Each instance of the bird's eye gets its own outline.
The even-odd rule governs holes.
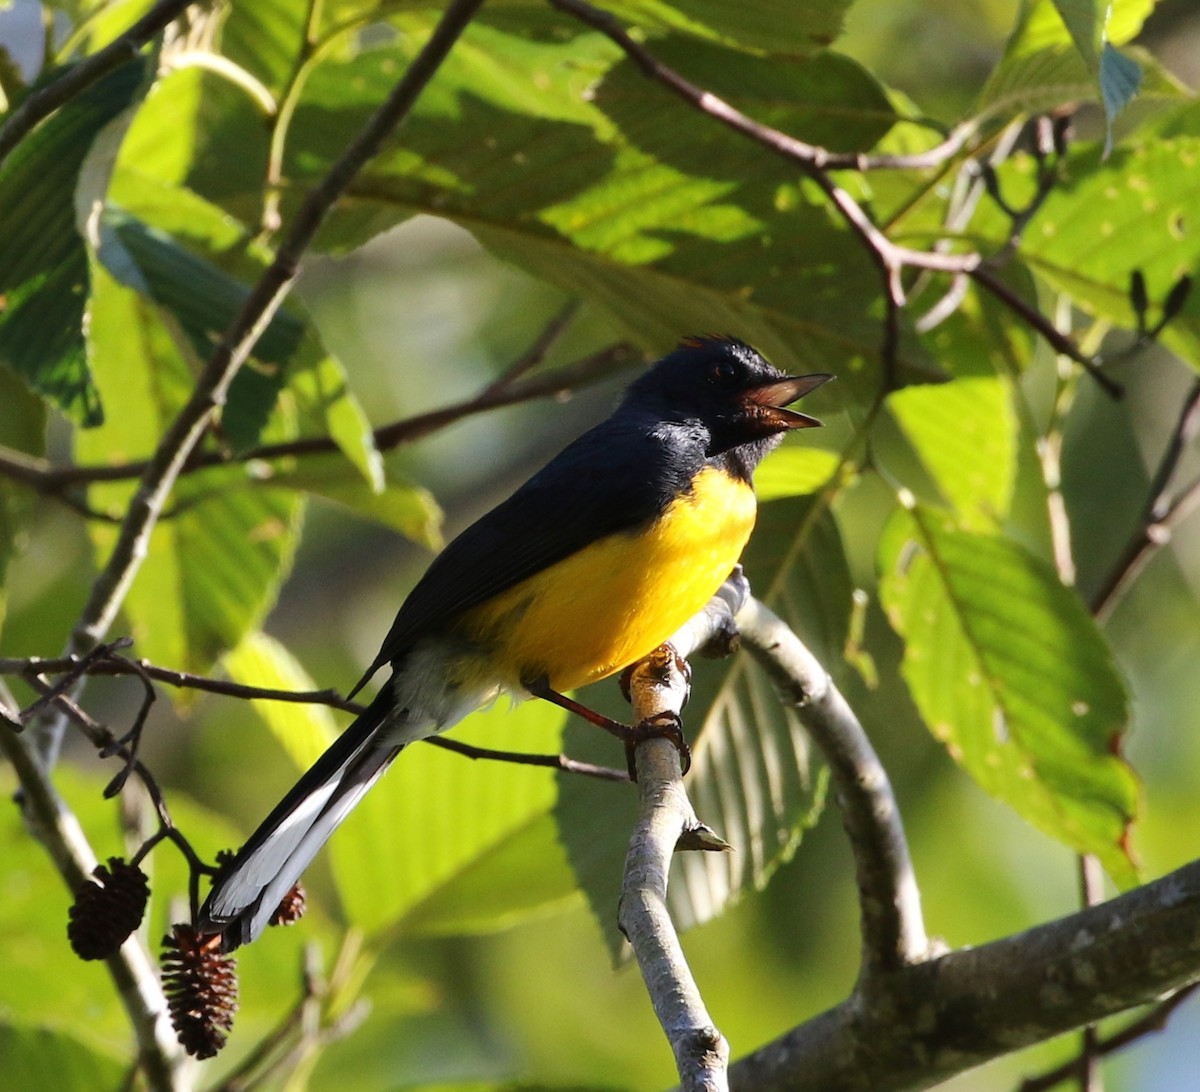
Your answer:
[[[732,362],[725,360],[712,365],[709,370],[709,380],[715,386],[721,389],[730,389],[737,384],[740,374],[740,369]]]

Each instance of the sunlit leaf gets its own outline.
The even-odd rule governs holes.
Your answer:
[[[199,360],[207,360],[244,303],[250,289],[208,261],[191,253],[166,235],[115,209],[104,216],[99,258],[116,277],[166,308],[186,333]],[[303,334],[303,324],[284,309],[275,314],[254,347],[253,355],[232,383],[221,419],[222,430],[236,450],[244,450],[257,442],[284,383],[286,366],[296,353]]]
[[[785,0],[767,0],[751,4],[729,4],[716,0],[676,0],[666,3],[655,0],[618,0],[605,6],[623,19],[629,19],[649,29],[662,28],[693,35],[701,39],[715,39],[780,54],[797,55],[823,50],[840,35],[849,0],[826,0],[798,5]]]
[[[351,392],[345,370],[337,359],[321,351],[314,338],[309,336],[302,345],[296,365],[288,379],[289,389],[295,394],[301,414],[311,421],[319,422],[358,472],[373,495],[382,493],[387,485],[383,458],[375,445],[370,422],[358,401]]]
[[[942,498],[949,503],[963,528],[985,530],[998,526],[1007,514],[1015,480],[1017,425],[1010,384],[1000,377],[959,379],[945,384],[910,387],[888,396],[887,407],[934,482]]]
[[[535,914],[557,911],[580,899],[576,876],[571,867],[551,812],[536,813],[522,829],[511,832],[421,902],[406,919],[405,929],[414,933],[471,934],[506,928]]]
[[[1025,5],[999,65],[990,77],[981,104],[1002,112],[1045,110],[1081,99],[1098,99],[1104,109],[1107,147],[1111,142],[1114,121],[1138,91],[1143,81],[1143,59],[1115,46],[1132,38],[1153,6],[1153,0],[1128,0],[1114,4],[1104,0],[1039,0]]]
[[[1130,273],[1141,269],[1148,289],[1151,323],[1156,319],[1164,300],[1180,276],[1200,271],[1200,225],[1195,214],[1200,195],[1200,138],[1183,136],[1132,146],[1120,146],[1103,162],[1098,148],[1071,159],[1070,185],[1054,189],[1023,237],[1022,255],[1036,274],[1091,312],[1132,327],[1135,317],[1129,299]],[[1182,312],[1167,328],[1163,340],[1195,363],[1200,363],[1200,300],[1194,292]]]
[[[880,333],[870,308],[844,306],[847,300],[877,296],[878,271],[783,159],[747,155],[746,141],[665,95],[599,36],[552,15],[496,10],[475,23],[416,106],[401,143],[372,162],[329,221],[320,240],[327,249],[347,248],[421,211],[459,222],[498,256],[589,300],[642,343],[664,349],[690,328],[743,332],[783,367],[836,370],[852,378],[877,351]],[[656,53],[755,116],[843,149],[868,148],[888,131],[896,118],[884,91],[858,64],[833,54],[766,67],[756,58],[691,39],[669,37],[654,41]],[[427,17],[412,14],[398,21],[406,33],[387,47],[319,65],[309,78],[292,123],[286,170],[299,182],[317,177],[409,58]]]
[[[344,506],[359,516],[379,522],[430,548],[441,546],[441,510],[430,492],[410,481],[397,467],[400,458],[394,454],[382,460],[384,479],[382,487],[378,492],[368,484],[357,469],[341,455],[307,455],[296,461],[293,468],[278,470],[258,480],[247,479],[248,485],[269,489],[279,488],[301,490],[326,498]]]
[[[368,929],[439,930],[436,905],[445,905],[452,922],[464,919],[460,903],[444,893],[477,869],[483,858],[506,851],[511,840],[518,839],[530,822],[554,806],[558,777],[548,769],[487,761],[474,761],[424,743],[408,749],[347,823],[345,834],[331,845],[331,858],[340,895],[350,919]],[[503,700],[497,708],[475,714],[454,736],[487,746],[554,755],[560,750],[564,713],[545,702],[531,701],[510,710]],[[511,889],[503,875],[489,869],[495,880],[487,907],[496,926],[531,910],[529,893]],[[563,889],[554,883],[541,892],[551,902],[563,898]],[[472,932],[482,928],[489,915],[482,906],[472,918]],[[524,841],[521,853],[538,853],[539,841]],[[521,868],[533,867],[539,857],[521,860]],[[551,870],[562,860],[557,857],[542,862]]]
[[[156,525],[146,558],[123,606],[140,654],[173,666],[202,672],[258,622],[268,609],[290,564],[302,509],[300,497],[284,491],[249,491],[231,487],[244,481],[248,469],[237,464],[182,477],[176,488],[166,517]],[[100,428],[77,434],[76,450],[82,461],[100,465],[117,464],[149,456],[164,429],[191,393],[192,374],[154,305],[96,269],[89,309],[89,345],[93,369],[101,390],[119,391],[123,412]],[[102,511],[123,512],[132,493],[133,483],[99,483],[88,490],[91,504]],[[90,527],[99,558],[105,558],[116,538],[115,526],[95,523]]]
[[[1118,751],[1129,717],[1128,697],[1104,639],[1072,590],[1062,586],[1050,567],[1002,536],[957,531],[930,510],[898,511],[887,528],[880,550],[882,600],[894,627],[905,639],[903,673],[915,701],[931,731],[984,789],[1009,805],[1035,826],[1080,852],[1096,853],[1116,882],[1126,886],[1136,880],[1126,838],[1138,807],[1138,783]]]
[[[780,448],[767,457],[755,473],[755,489],[761,503],[786,497],[806,495],[815,492],[825,485],[836,472],[841,463],[841,458],[836,452],[810,446],[788,445]]]

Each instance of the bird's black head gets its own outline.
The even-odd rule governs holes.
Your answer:
[[[690,337],[629,386],[624,403],[649,410],[667,420],[701,425],[708,435],[707,455],[712,458],[729,454],[731,468],[747,476],[756,464],[790,430],[821,425],[816,418],[785,408],[832,377],[824,373],[793,378],[778,370],[747,344],[729,336]]]

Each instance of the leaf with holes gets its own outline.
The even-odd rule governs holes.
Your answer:
[[[1103,637],[1073,591],[1063,586],[1049,566],[1002,536],[959,531],[931,510],[898,511],[887,527],[880,547],[881,599],[894,628],[905,640],[903,675],[929,729],[982,787],[1037,827],[1081,853],[1094,853],[1122,887],[1137,881],[1128,846],[1129,829],[1138,810],[1139,782],[1119,751],[1129,716],[1128,696]]]

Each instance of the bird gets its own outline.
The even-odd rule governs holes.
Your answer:
[[[726,334],[690,337],[631,382],[611,415],[572,442],[514,493],[462,531],[437,555],[403,602],[377,654],[350,697],[387,665],[392,674],[367,707],[287,793],[218,876],[196,919],[196,931],[225,953],[259,937],[282,900],[330,836],[406,745],[442,732],[502,693],[545,698],[587,713],[564,694],[620,672],[656,649],[706,604],[737,564],[756,519],[752,471],[788,431],[821,425],[821,421],[787,407],[831,378],[828,374],[786,376],[747,343]]]

